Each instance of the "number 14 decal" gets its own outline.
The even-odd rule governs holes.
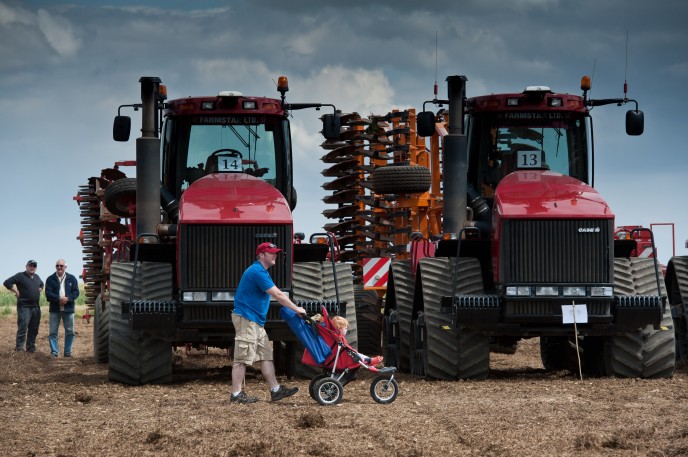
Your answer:
[[[218,171],[225,172],[243,172],[242,159],[238,157],[226,156],[218,156]]]

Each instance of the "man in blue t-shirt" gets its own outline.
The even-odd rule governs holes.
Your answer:
[[[257,260],[245,270],[236,291],[232,321],[236,332],[232,376],[232,394],[229,401],[244,404],[258,402],[258,397],[247,395],[242,389],[246,366],[260,360],[260,368],[270,387],[272,401],[277,401],[293,395],[298,391],[298,387],[286,387],[277,382],[273,360],[272,345],[264,328],[271,298],[283,306],[290,308],[298,314],[305,314],[305,310],[292,302],[273,282],[267,270],[275,265],[277,256],[281,249],[270,243],[261,243],[256,250]]]

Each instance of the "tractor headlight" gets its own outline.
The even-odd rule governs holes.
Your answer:
[[[566,296],[584,296],[586,295],[586,291],[585,287],[581,286],[567,286],[563,288],[563,295]]]
[[[232,292],[226,291],[215,291],[217,292],[212,292],[211,296],[211,300],[214,301],[230,301],[234,300],[234,295]]]
[[[554,286],[537,286],[535,290],[536,290],[536,295],[539,296],[558,296],[559,292],[558,287]]]
[[[507,287],[506,288],[506,295],[509,296],[529,296],[532,294],[530,286],[509,286]]]
[[[599,286],[597,287],[592,287],[591,290],[591,296],[606,297],[612,297],[613,295],[613,287],[607,286]]]
[[[204,291],[186,291],[182,293],[182,297],[183,301],[193,302],[194,301],[207,301],[208,293]]]

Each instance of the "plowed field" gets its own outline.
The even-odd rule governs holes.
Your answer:
[[[212,349],[207,353],[178,350],[173,384],[136,387],[108,383],[106,365],[95,364],[92,354],[92,324],[78,319],[73,359],[49,358],[47,316],[44,312],[36,354],[14,353],[16,317],[0,318],[0,455],[23,456],[306,456],[348,456],[371,455],[410,456],[458,455],[475,456],[538,456],[597,455],[688,456],[688,370],[681,364],[672,380],[578,379],[566,372],[546,373],[540,364],[538,339],[522,341],[515,355],[492,354],[490,379],[478,382],[432,382],[411,375],[399,374],[400,393],[394,404],[376,404],[369,395],[371,376],[366,372],[346,386],[342,404],[324,408],[308,397],[308,379],[280,380],[301,389],[296,396],[271,404],[266,383],[252,370],[247,376],[247,391],[262,398],[256,405],[229,404],[231,365],[223,350]]]

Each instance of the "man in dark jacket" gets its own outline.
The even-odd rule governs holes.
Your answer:
[[[18,273],[4,281],[3,285],[13,293],[14,293],[17,299],[17,322],[18,326],[16,338],[16,351],[20,352],[24,350],[24,343],[26,343],[26,351],[31,353],[35,352],[36,348],[35,343],[39,328],[41,313],[39,304],[40,294],[43,289],[44,285],[40,277],[36,274],[37,264],[36,260],[29,260],[26,265],[26,271]]]
[[[62,321],[64,326],[65,334],[63,353],[64,357],[72,357],[71,351],[74,338],[74,319],[75,301],[79,295],[79,289],[76,277],[66,272],[67,265],[64,259],[58,259],[56,262],[56,272],[46,279],[45,290],[46,297],[49,303],[49,341],[51,353],[51,357],[56,358],[58,355],[58,336],[60,321]]]

